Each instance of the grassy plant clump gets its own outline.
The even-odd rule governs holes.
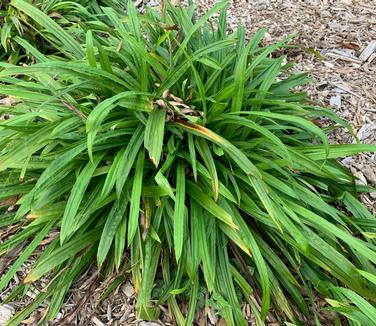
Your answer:
[[[53,34],[45,34],[41,37],[41,29],[45,28],[50,29],[54,27],[53,23],[45,21],[41,15],[36,11],[26,14],[15,6],[9,5],[10,0],[3,0],[0,4],[0,23],[1,27],[0,40],[0,60],[6,60],[10,63],[15,64],[24,60],[25,56],[24,50],[28,48],[31,44],[44,49],[45,53],[49,50],[53,53],[61,44],[61,39]],[[89,22],[97,22],[96,16],[103,14],[101,6],[110,6],[112,10],[119,12],[124,12],[125,7],[122,0],[85,0],[77,1],[43,0],[34,0],[26,2],[32,2],[33,6],[49,16],[54,18],[57,23],[62,26],[74,35],[77,30],[80,26]],[[48,45],[52,42],[52,46]]]
[[[0,121],[0,228],[10,230],[10,236],[0,244],[0,256],[19,248],[0,280],[0,290],[4,289],[25,261],[43,246],[44,250],[37,258],[33,268],[9,299],[22,295],[32,283],[47,275],[50,281],[27,308],[14,316],[8,325],[17,325],[42,303],[49,303],[40,323],[54,319],[67,293],[79,276],[95,263],[103,280],[117,270],[130,271],[137,294],[137,314],[141,319],[158,319],[160,305],[168,305],[178,325],[191,325],[197,310],[208,304],[230,325],[247,325],[241,306],[247,301],[259,325],[264,325],[270,311],[282,321],[304,326],[311,319],[318,321],[323,310],[333,310],[333,324],[376,325],[376,261],[375,240],[376,220],[357,199],[358,194],[371,189],[357,184],[354,176],[337,162],[337,158],[375,150],[375,146],[358,144],[330,145],[326,136],[331,128],[347,125],[328,110],[316,105],[292,89],[307,82],[306,74],[292,74],[284,57],[273,57],[273,53],[286,45],[290,38],[268,46],[260,46],[265,30],[260,30],[247,42],[243,26],[229,35],[226,22],[226,2],[220,2],[200,18],[195,18],[195,7],[179,8],[167,3],[162,12],[151,10],[140,16],[130,0],[123,14],[114,1],[108,1],[84,18],[77,13],[75,24],[66,24],[61,17],[51,17],[25,0],[11,0],[9,8],[22,24],[32,24],[41,43],[26,42],[21,32],[16,39],[20,55],[14,63],[0,63],[0,93],[10,98],[0,106],[0,113],[9,115],[11,119]],[[333,121],[329,128],[321,128],[314,122],[322,116]],[[326,305],[317,306],[316,298],[326,299]],[[187,310],[182,308],[181,302],[189,303]]]

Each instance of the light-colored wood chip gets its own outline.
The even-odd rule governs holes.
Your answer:
[[[376,40],[372,40],[368,45],[362,52],[359,57],[360,60],[363,61],[367,61],[368,58],[375,52],[376,52]]]
[[[0,305],[0,326],[4,326],[5,325],[7,321],[11,319],[15,313],[15,310],[13,306],[6,304],[2,305]]]
[[[105,324],[99,320],[96,316],[93,316],[91,319],[91,320],[95,325],[100,326],[106,326],[106,324]]]

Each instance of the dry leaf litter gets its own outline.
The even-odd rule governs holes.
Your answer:
[[[311,98],[325,106],[329,106],[344,119],[351,124],[358,138],[364,143],[376,144],[376,0],[312,0],[308,1],[298,0],[231,0],[229,7],[229,17],[230,27],[234,27],[240,23],[245,25],[250,36],[261,27],[266,27],[268,31],[264,40],[264,44],[273,43],[290,34],[297,34],[294,43],[301,47],[284,50],[289,59],[297,63],[295,71],[308,71],[313,82],[305,88]],[[97,280],[97,272],[94,266],[76,284],[69,294],[60,313],[53,324],[58,325],[93,325],[97,326],[108,325],[138,325],[143,326],[174,325],[166,308],[162,307],[161,321],[155,322],[138,321],[135,314],[135,293],[130,281],[120,285],[106,299],[99,303],[96,301],[109,285],[109,281],[100,284]],[[343,159],[342,163],[346,166],[359,178],[359,182],[376,186],[376,154],[363,154],[356,157]],[[49,281],[45,278],[29,289],[26,300],[0,305],[0,326],[18,310],[28,304]],[[217,316],[208,306],[196,318],[198,325],[225,325],[224,321]],[[4,292],[0,293],[0,300],[4,299],[11,289],[21,282],[33,263],[32,256]],[[356,140],[342,128],[332,132],[331,141],[335,143],[352,143]],[[361,198],[372,212],[376,213],[376,192]],[[23,323],[27,325],[35,325],[46,307],[42,307]],[[197,0],[198,12],[203,12],[212,6],[216,1]],[[158,6],[158,1],[136,0],[141,12],[145,6]],[[243,305],[243,311],[249,318],[249,325],[255,325],[254,320],[248,305]],[[330,314],[320,316],[325,325],[331,325]],[[278,325],[274,318],[269,316],[270,325]],[[0,233],[0,239],[4,239],[3,234]]]

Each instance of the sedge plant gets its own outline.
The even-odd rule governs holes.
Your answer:
[[[46,21],[35,12],[30,16],[26,14],[9,4],[10,0],[3,0],[0,6],[0,23],[1,27],[0,38],[0,59],[8,62],[14,64],[25,61],[25,53],[24,49],[28,47],[30,43],[36,45],[37,43],[39,49],[43,48],[43,52],[51,54],[59,48],[62,41],[52,34],[48,37],[44,29],[52,28],[45,26]],[[46,0],[31,0],[26,2],[30,3],[45,14],[54,18],[57,23],[74,35],[80,25],[90,22],[95,22],[97,16],[103,14],[101,7],[106,6],[118,12],[124,12],[125,7],[120,0],[82,0],[78,2],[74,1]],[[40,31],[43,31],[43,37],[41,37]],[[54,45],[50,46],[51,42]]]
[[[10,5],[20,21],[25,20],[34,25],[45,46],[18,41],[23,55],[17,64],[2,62],[0,68],[0,93],[9,98],[0,108],[11,119],[0,121],[0,228],[14,230],[0,245],[0,255],[5,256],[16,247],[18,253],[0,278],[0,290],[4,289],[28,258],[39,251],[44,239],[49,238],[25,279],[11,294],[8,301],[22,296],[31,284],[46,276],[50,281],[29,306],[19,312],[8,322],[16,326],[41,304],[49,303],[40,324],[54,320],[73,282],[95,263],[103,280],[117,270],[129,270],[137,295],[137,316],[142,319],[158,319],[161,305],[168,305],[178,325],[191,325],[203,304],[209,305],[230,325],[247,325],[241,304],[248,303],[258,325],[265,325],[270,311],[282,322],[303,326],[313,319],[319,322],[320,310],[333,310],[333,324],[376,325],[375,218],[357,199],[360,193],[370,191],[369,187],[359,185],[353,175],[337,162],[338,158],[376,150],[376,146],[357,144],[329,144],[327,135],[331,128],[320,128],[315,121],[323,117],[332,121],[331,127],[346,126],[334,113],[313,103],[293,88],[307,83],[307,74],[292,74],[284,56],[276,57],[272,53],[288,44],[290,37],[267,47],[261,45],[265,30],[260,30],[248,41],[243,26],[233,33],[227,33],[226,2],[221,2],[197,19],[194,6],[176,7],[167,2],[161,13],[152,9],[140,16],[130,0],[124,13],[116,7],[101,6],[89,19],[78,19],[73,29],[25,0],[11,0]],[[316,298],[326,299],[326,306],[315,305]],[[188,309],[182,309],[181,303],[188,303]]]

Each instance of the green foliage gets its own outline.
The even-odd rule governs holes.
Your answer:
[[[347,125],[332,113],[307,101],[304,94],[293,92],[293,88],[308,82],[305,74],[291,75],[282,58],[274,58],[271,54],[291,39],[268,46],[260,46],[264,30],[259,30],[247,44],[243,27],[233,34],[226,34],[226,2],[220,2],[201,18],[195,19],[193,6],[185,9],[167,4],[162,14],[152,10],[140,16],[129,0],[126,13],[122,13],[120,3],[105,0],[102,7],[95,1],[87,1],[89,5],[40,1],[33,5],[23,0],[12,0],[8,9],[14,16],[6,18],[35,26],[31,35],[12,36],[4,29],[3,47],[10,42],[17,42],[17,59],[0,63],[0,92],[12,100],[0,106],[0,114],[11,114],[11,119],[0,121],[0,227],[18,226],[19,231],[0,244],[0,254],[5,254],[19,245],[24,246],[19,256],[0,280],[0,289],[4,288],[20,267],[34,252],[51,231],[59,230],[59,237],[48,244],[23,282],[35,282],[47,273],[51,281],[31,305],[12,319],[8,325],[16,325],[44,301],[50,304],[42,322],[54,319],[67,292],[77,278],[96,260],[103,277],[123,267],[129,255],[133,281],[138,294],[137,309],[139,319],[158,319],[160,304],[168,304],[179,325],[190,325],[205,290],[210,305],[231,325],[246,325],[240,302],[248,302],[259,324],[263,324],[272,308],[281,320],[294,324],[303,324],[322,309],[333,309],[338,324],[342,315],[353,325],[373,324],[376,315],[375,252],[375,219],[357,199],[358,193],[371,190],[357,185],[354,176],[337,162],[336,158],[376,150],[372,145],[329,145],[326,131],[312,122],[325,115],[336,127]],[[327,307],[317,307],[312,296],[326,298]],[[179,304],[182,300],[189,302],[188,312],[183,313]],[[6,209],[9,202],[16,202],[15,214]],[[60,13],[56,19],[46,15],[56,10]]]
[[[0,57],[14,64],[24,60],[25,54],[23,50],[31,51],[37,60],[39,55],[35,55],[32,50],[33,45],[43,46],[46,51],[67,53],[66,51],[72,47],[78,53],[83,50],[73,40],[74,34],[78,32],[80,25],[86,24],[91,20],[95,21],[97,15],[103,14],[101,6],[109,6],[119,12],[123,12],[124,8],[122,1],[116,0],[83,0],[79,2],[71,1],[45,0],[12,1],[11,6],[8,0],[4,0],[0,7],[1,37],[0,48],[1,52]],[[44,37],[39,37],[42,30]],[[53,42],[52,48],[48,45]],[[64,28],[70,32],[65,32]],[[55,19],[49,19],[49,16]]]

